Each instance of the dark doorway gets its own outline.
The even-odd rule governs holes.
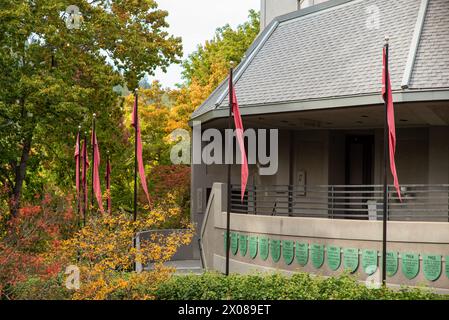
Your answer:
[[[346,138],[345,184],[349,186],[347,195],[347,210],[346,214],[354,218],[367,219],[368,217],[366,202],[370,197],[372,191],[373,191],[374,151],[374,136],[370,135],[348,135]]]
[[[374,143],[374,137],[369,135],[359,136],[350,135],[346,139],[346,166],[345,185],[373,185],[373,165]]]

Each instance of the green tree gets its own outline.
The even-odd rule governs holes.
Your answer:
[[[74,136],[79,124],[83,125],[83,131],[88,129],[92,113],[98,113],[99,141],[107,141],[102,146],[116,152],[114,146],[124,132],[117,125],[123,116],[118,95],[111,89],[118,84],[126,84],[128,88],[134,88],[145,74],[153,74],[157,67],[164,69],[170,64],[178,61],[182,51],[180,39],[169,35],[166,30],[167,24],[165,19],[168,13],[158,9],[156,1],[150,0],[91,1],[83,0],[76,1],[81,17],[79,28],[68,28],[66,21],[68,15],[64,12],[73,1],[53,0],[3,0],[0,4],[0,101],[0,187],[7,187],[11,214],[16,216],[25,183],[29,193],[40,192],[47,184],[46,178],[66,187],[74,176],[66,169],[72,167]]]
[[[256,11],[250,10],[248,20],[234,29],[227,25],[217,29],[214,38],[203,45],[199,45],[197,50],[188,57],[183,63],[183,76],[185,81],[177,91],[172,93],[176,102],[171,111],[171,115],[169,121],[169,127],[171,131],[177,128],[182,128],[189,129],[188,122],[192,113],[212,92],[227,76],[231,62],[240,63],[243,58],[245,53],[258,35],[260,30],[259,15]]]
[[[240,25],[234,30],[228,25],[222,27],[217,29],[214,38],[203,45],[199,45],[197,51],[191,54],[183,64],[183,76],[188,86],[195,80],[202,86],[210,85],[210,81],[215,71],[215,67],[223,65],[229,68],[229,62],[232,61],[238,63],[242,60],[243,56],[259,33],[260,29],[259,14],[255,10],[250,10],[249,15],[249,20]],[[219,84],[214,83],[215,87]]]

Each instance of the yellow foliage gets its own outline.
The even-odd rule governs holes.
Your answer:
[[[180,210],[174,202],[175,196],[168,196],[164,203],[156,206],[148,212],[141,215],[138,220],[134,221],[125,214],[96,216],[90,217],[87,225],[81,229],[70,239],[62,242],[57,252],[52,252],[49,258],[55,257],[64,265],[77,265],[80,270],[80,289],[72,295],[73,299],[92,299],[96,300],[111,299],[118,295],[122,297],[136,299],[149,299],[153,298],[147,295],[149,286],[155,287],[163,281],[167,280],[174,270],[163,265],[167,261],[176,253],[178,247],[189,244],[193,235],[193,225],[186,226],[187,232],[164,235],[155,233],[149,241],[140,242],[140,248],[136,248],[133,242],[133,238],[137,231],[155,230],[169,218],[180,213]],[[151,262],[156,264],[154,270],[138,274],[133,271],[133,266],[137,261],[145,265]]]

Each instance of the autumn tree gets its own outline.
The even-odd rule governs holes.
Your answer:
[[[242,60],[246,52],[260,32],[259,14],[255,11],[251,10],[247,21],[240,25],[234,30],[229,24],[217,29],[214,38],[202,45],[199,45],[196,51],[191,54],[183,63],[183,73],[184,83],[175,95],[176,103],[172,110],[171,117],[169,123],[170,129],[183,128],[188,129],[188,121],[193,111],[206,100],[212,92],[226,77],[228,73],[231,61],[238,63]]]
[[[66,24],[68,16],[65,10],[72,2],[60,0],[3,0],[0,4],[0,101],[0,187],[8,190],[11,216],[15,216],[19,207],[24,184],[31,194],[37,192],[47,184],[43,176],[59,185],[68,185],[74,177],[66,168],[72,167],[74,136],[79,124],[83,124],[83,131],[88,129],[92,113],[97,113],[100,130],[105,146],[114,149],[114,141],[120,141],[121,130],[117,126],[123,116],[119,106],[119,96],[111,89],[119,83],[133,89],[144,74],[153,74],[156,68],[165,68],[170,64],[178,61],[181,51],[180,39],[169,35],[166,29],[166,11],[159,10],[155,0],[127,1],[93,1],[81,0],[76,2],[80,13],[80,24],[73,28]]]

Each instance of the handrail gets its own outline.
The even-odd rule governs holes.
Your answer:
[[[332,219],[379,219],[383,210],[383,185],[377,185],[255,185],[247,186],[245,199],[241,203],[240,186],[234,185],[231,188],[231,205],[234,213],[270,215],[286,215],[296,217],[322,216]],[[402,202],[400,202],[394,186],[388,186],[389,201],[388,208],[390,220],[449,221],[449,184],[410,184],[401,186]]]

